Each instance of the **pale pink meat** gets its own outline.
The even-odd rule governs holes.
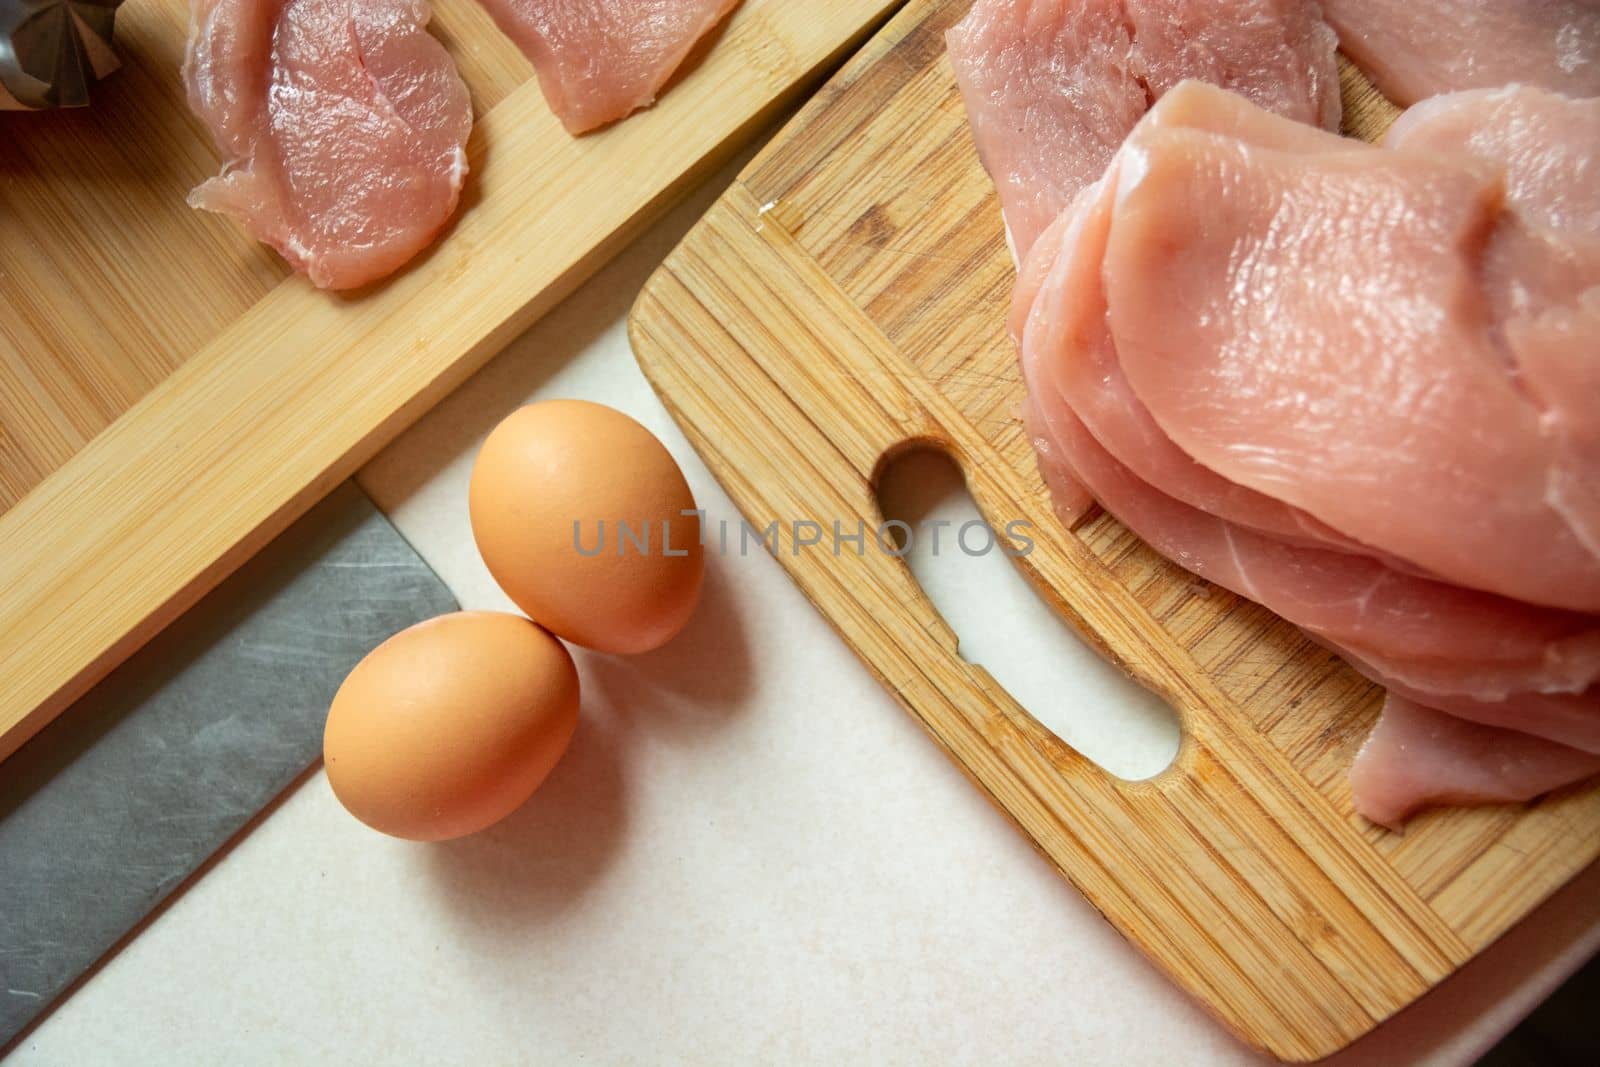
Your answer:
[[[1040,315],[1035,347],[1055,354],[1048,360],[1051,379],[1098,440],[1120,461],[1160,491],[1219,517],[1290,542],[1367,554],[1404,569],[1416,569],[1380,550],[1359,543],[1284,502],[1232,482],[1203,467],[1170,440],[1151,417],[1122,374],[1108,328],[1101,270],[1112,214],[1116,178],[1109,176],[1079,195],[1037,243],[1019,279],[1013,309],[1013,331],[1017,336],[1030,310]],[[1224,134],[1261,147],[1286,147],[1309,152],[1368,150],[1364,146],[1301,124],[1281,121],[1227,92],[1192,80],[1172,90],[1137,128],[1134,138],[1166,129],[1198,129]]]
[[[1384,570],[1380,565],[1341,553],[1301,549],[1237,528],[1161,495],[1115,461],[1064,404],[1053,405],[1048,418],[1030,409],[1034,428],[1046,438],[1038,444],[1042,472],[1089,486],[1103,505],[1156,550],[1192,572],[1273,609],[1389,691],[1476,723],[1511,729],[1589,752],[1600,752],[1600,687],[1584,682],[1600,673],[1600,622],[1588,617],[1553,614]],[[1029,405],[1041,400],[1042,392],[1030,393]],[[1547,685],[1567,690],[1541,693]]]
[[[1175,86],[1163,94],[1160,109],[1141,118],[1136,128],[1193,128],[1235,137],[1250,143],[1315,151],[1329,144],[1347,147],[1353,143],[1298,123],[1277,122],[1257,108],[1245,107],[1241,97],[1195,79]],[[1072,223],[1071,211],[1086,207],[1091,193],[1089,186],[1099,184],[1106,168],[1102,167],[1092,180],[1077,188],[1034,242],[1030,254],[1019,261],[1018,280],[1013,292],[1009,323],[1014,341],[1020,342],[1024,322],[1033,307],[1039,287],[1057,259],[1062,241],[1061,229]]]
[[[1191,130],[1167,130],[1132,140],[1117,173],[1116,216],[1103,263],[1111,327],[1123,373],[1156,422],[1183,451],[1220,476],[1303,510],[1362,544],[1376,545],[1444,579],[1505,596],[1580,611],[1600,611],[1600,558],[1546,490],[1565,458],[1540,409],[1511,372],[1486,309],[1480,277],[1484,250],[1504,214],[1502,176],[1435,153],[1364,149],[1316,154],[1266,149]]]
[[[1556,439],[1560,451],[1546,487],[1547,498],[1592,552],[1600,553],[1600,99],[1575,100],[1531,87],[1452,93],[1410,108],[1389,132],[1385,143],[1396,148],[1455,155],[1494,169],[1504,176],[1510,218],[1497,227],[1485,255],[1481,277],[1495,318],[1496,335],[1515,368],[1516,379],[1541,412],[1545,431]]]
[[[983,163],[996,185],[1019,277],[1013,321],[1017,335],[1048,261],[1029,271],[1027,252],[1078,192],[1099,178],[1121,142],[1156,98],[1188,78],[1206,79],[1233,88],[1286,115],[1337,130],[1341,112],[1332,30],[1321,21],[1316,3],[1303,0],[978,0],[962,22],[947,32],[947,46]],[[1058,515],[1070,526],[1092,503],[1087,493],[1062,474],[1060,465],[1042,452],[1038,458]],[[1025,409],[1024,420],[1037,447],[1047,438],[1032,431],[1033,416]]]
[[[447,52],[425,29],[430,13],[424,0],[196,0],[183,72],[192,109],[207,125],[224,159],[222,174],[199,185],[190,195],[191,206],[231,215],[322,288],[345,289],[367,284],[398,269],[432,241],[455,210],[466,171],[465,143],[472,123],[469,96]]]
[[[1529,394],[1541,405],[1546,430],[1557,442],[1558,454],[1550,472],[1546,492],[1551,507],[1564,516],[1590,552],[1600,553],[1600,430],[1600,287],[1588,289],[1570,308],[1551,309],[1536,317],[1509,322],[1505,332]]]
[[[1050,325],[1073,310],[1055,301],[1052,315],[1031,318],[1022,361],[1030,383],[1027,417],[1046,482],[1076,484],[1080,476],[1105,506],[1156,548],[1190,570],[1269,606],[1345,656],[1370,677],[1469,719],[1514,727],[1600,752],[1600,689],[1578,693],[1600,669],[1600,623],[1586,617],[1549,612],[1389,570],[1373,560],[1340,552],[1308,550],[1231,525],[1162,495],[1118,464],[1071,414],[1083,393],[1051,394],[1058,381],[1042,380],[1062,335],[1050,335]],[[1050,416],[1042,416],[1034,405],[1044,404]],[[1542,687],[1569,690],[1543,694]]]
[[[1080,189],[1098,179],[1119,145],[1156,98],[1188,77],[1230,88],[1290,117],[1338,129],[1340,110],[1333,36],[1312,0],[977,0],[964,20],[947,32],[948,49],[982,160],[997,188],[1015,258],[1021,263],[1033,243]]]
[[[1116,457],[1146,482],[1186,503],[1233,522],[1295,543],[1382,555],[1359,544],[1287,504],[1227,480],[1195,462],[1163,433],[1123,377],[1108,327],[1101,269],[1112,214],[1110,202],[1114,181],[1092,185],[1063,215],[1068,224],[1052,226],[1040,239],[1030,260],[1050,260],[1052,265],[1036,286],[1032,277],[1018,291],[1032,290],[1031,308],[1036,316],[1030,352],[1048,360],[1045,372],[1097,439]]]
[[[1131,67],[1132,40],[1122,0],[976,0],[966,18],[947,32],[947,47],[980,157],[996,187],[1014,257],[1021,263],[1036,240],[1080,189],[1098,179],[1123,139],[1149,107],[1149,95]]]
[[[1042,396],[1023,344],[1027,324],[1036,304],[1039,291],[1048,278],[1068,234],[1063,231],[1081,226],[1083,215],[1082,207],[1101,187],[1096,183],[1082,189],[1051,225],[1041,234],[1020,266],[1012,297],[1009,324],[1012,339],[1019,353],[1026,393],[1021,412],[1024,430],[1034,449],[1037,466],[1050,494],[1052,509],[1063,525],[1070,529],[1090,512],[1095,502],[1090,492],[1073,477],[1065,461],[1053,444],[1049,429],[1035,399]]]
[[[1277,117],[1237,96],[1181,79],[1209,53],[1218,5],[979,0],[948,40],[982,160],[996,182],[1019,272],[1010,319],[1028,391],[1022,418],[1059,514],[1075,520],[1085,488],[1134,533],[1186,569],[1268,607],[1389,690],[1395,711],[1364,759],[1369,774],[1402,728],[1439,717],[1446,725],[1426,732],[1460,761],[1390,774],[1388,809],[1375,799],[1362,810],[1395,822],[1423,803],[1525,799],[1600,769],[1600,385],[1596,331],[1600,245],[1588,215],[1600,215],[1600,140],[1585,105],[1523,88],[1446,102],[1400,121],[1386,151]],[[1318,52],[1315,18],[1292,50],[1302,56],[1288,97],[1305,101],[1329,81],[1302,57]],[[1491,768],[1459,739],[1510,736],[1518,759]],[[1116,127],[1141,108],[1161,99],[1133,129]]]
[[[1477,160],[1505,173],[1508,202],[1534,224],[1569,235],[1600,239],[1600,184],[1593,173],[1600,157],[1600,99],[1575,99],[1535,88],[1514,86],[1501,89],[1458,92],[1435,97],[1408,109],[1393,123],[1383,141],[1386,147],[1455,154]]]
[[[1049,494],[1051,509],[1063,526],[1070,529],[1085,516],[1095,501],[1088,489],[1081,484],[1066,458],[1056,444],[1029,388],[1031,393],[1023,399],[1020,414],[1025,433],[1034,451],[1037,469]]]
[[[1133,70],[1149,90],[1152,102],[1190,78],[1236,93],[1262,109],[1291,120],[1335,132],[1341,127],[1342,105],[1336,60],[1337,35],[1323,17],[1318,0],[1126,0],[1126,16],[1134,38]]]
[[[1550,470],[1549,500],[1588,549],[1600,539],[1600,461],[1600,360],[1594,357],[1600,277],[1600,182],[1588,178],[1600,171],[1600,100],[1574,101],[1538,89],[1513,89],[1452,94],[1413,108],[1395,124],[1386,142],[1392,147],[1458,155],[1504,175],[1508,204],[1519,217],[1500,217],[1480,271],[1496,313],[1491,336],[1510,334],[1522,385],[1544,410],[1543,426],[1563,428],[1570,445]],[[1095,344],[1082,336],[1062,364],[1081,417],[1118,458],[1163,491],[1220,516],[1294,540],[1304,540],[1308,520],[1317,540],[1329,546],[1373,552],[1404,568],[1405,562],[1360,546],[1288,505],[1222,478],[1198,464],[1162,434],[1120,372],[1104,329]],[[1304,152],[1376,151],[1298,124],[1283,122],[1234,96],[1191,82],[1167,96],[1133,137],[1181,127],[1228,135],[1245,144]],[[1102,219],[1077,257],[1091,264],[1063,284],[1097,287],[1110,205],[1098,207]]]
[[[1337,647],[1330,642],[1321,642],[1340,655],[1361,674],[1387,688],[1390,694],[1478,724],[1517,731],[1590,753],[1600,754],[1600,686],[1592,686],[1581,692],[1550,693],[1522,691],[1497,700],[1481,700],[1468,696],[1427,691],[1403,684],[1366,661],[1350,649]]]
[[[1474,724],[1473,728],[1498,727],[1541,739],[1531,750],[1600,753],[1600,618],[1549,609],[1436,581],[1334,536],[1306,538],[1303,525],[1273,526],[1274,497],[1243,497],[1210,471],[1196,476],[1191,460],[1156,426],[1119,373],[1119,346],[1109,326],[1106,252],[1110,233],[1121,221],[1120,166],[1149,166],[1164,151],[1194,151],[1194,138],[1247,145],[1252,152],[1291,151],[1335,164],[1354,154],[1376,160],[1385,153],[1281,122],[1222,92],[1191,84],[1167,96],[1135,133],[1099,187],[1082,192],[1040,241],[1025,268],[1012,321],[1020,334],[1029,395],[1027,416],[1047,481],[1081,482],[1132,530],[1182,566],[1275,610],[1400,698]],[[1522,778],[1536,794],[1571,779],[1538,778],[1536,767]],[[1482,180],[1488,172],[1462,166],[1470,181]]]
[[[496,22],[532,61],[548,104],[571,133],[580,133],[611,123],[653,103],[661,89],[701,39],[724,19],[740,0],[480,0]]]
[[[1340,651],[1351,653],[1370,674],[1420,692],[1498,701],[1524,693],[1582,693],[1600,679],[1600,618],[1535,606],[1395,571],[1370,557],[1294,545],[1232,524],[1160,493],[1109,454],[1075,415],[1068,397],[1048,393],[1049,384],[1038,379],[1040,359],[1024,359],[1040,431],[1047,434],[1052,458],[1091,491],[1102,505],[1155,550],[1194,573],[1270,609]]]
[[[1391,693],[1375,729],[1359,753],[1349,776],[1356,810],[1371,821],[1397,829],[1413,813],[1429,806],[1523,802],[1600,773],[1600,755],[1582,752],[1527,735],[1468,722],[1419,705]]]
[[[1390,99],[1405,106],[1437,94],[1518,83],[1543,87],[1572,96],[1600,96],[1600,3],[1595,0],[1321,0],[1328,20],[1338,32],[1341,46]]]

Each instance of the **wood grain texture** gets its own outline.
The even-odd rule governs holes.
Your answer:
[[[1240,1036],[1284,1059],[1310,1061],[1342,1048],[1430,989],[1600,853],[1600,790],[1572,791],[1528,808],[1438,812],[1415,819],[1404,836],[1380,831],[1353,814],[1344,774],[1378,710],[1379,691],[1263,609],[1203,583],[1158,557],[1103,513],[1069,531],[1056,522],[1017,414],[1024,390],[1004,321],[1013,275],[992,187],[975,157],[941,35],[967,8],[966,0],[915,0],[838,75],[754,162],[651,280],[635,308],[631,332],[642,369],[752,524],[803,517],[849,529],[881,523],[873,486],[886,458],[912,446],[944,449],[961,465],[976,503],[997,530],[1015,518],[1032,521],[1035,550],[1018,561],[1036,588],[1092,645],[1179,710],[1185,739],[1174,767],[1149,782],[1125,783],[1099,770],[1042,727],[981,669],[960,659],[956,639],[900,561],[880,552],[779,551],[780,561],[837,631],[968,775],[1117,928]],[[1350,132],[1374,139],[1397,112],[1348,67],[1343,74]]]
[[[188,20],[185,0],[130,0],[117,21],[126,68],[100,88],[94,109],[0,117],[0,507],[0,743],[2,758],[576,285],[898,5],[892,0],[747,0],[656,107],[597,134],[572,139],[548,111],[528,63],[472,0],[435,0],[435,26],[469,84],[477,115],[462,209],[442,240],[394,278],[352,295],[318,292],[225,218],[189,210],[184,195],[218,166],[208,136],[185,108],[178,71]]]

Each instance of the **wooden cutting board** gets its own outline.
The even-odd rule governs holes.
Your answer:
[[[1566,793],[1531,807],[1438,812],[1415,819],[1403,835],[1381,831],[1353,814],[1345,771],[1378,710],[1379,691],[1265,611],[1172,567],[1102,513],[1069,532],[1056,523],[1017,415],[1023,391],[1004,319],[1014,276],[992,187],[975,157],[941,34],[967,10],[968,0],[913,0],[758,158],[654,276],[633,312],[633,340],[642,369],[750,521],[882,522],[873,485],[885,459],[916,445],[945,450],[961,465],[976,503],[997,530],[1016,517],[1034,523],[1035,551],[1018,561],[1036,587],[1087,640],[1178,709],[1186,734],[1176,765],[1153,780],[1133,784],[1110,777],[1047,732],[982,669],[961,660],[955,637],[902,564],[882,552],[779,551],[780,561],[847,642],[976,783],[1117,928],[1242,1038],[1286,1060],[1311,1061],[1344,1047],[1441,981],[1600,853],[1600,790]],[[1395,113],[1358,75],[1345,71],[1351,132],[1375,138]]]
[[[129,0],[116,21],[124,69],[97,87],[95,107],[79,112],[0,113],[0,509],[0,759],[561,298],[899,4],[897,0],[746,0],[653,109],[594,135],[570,138],[547,109],[527,62],[474,0],[434,0],[434,24],[471,90],[476,119],[462,209],[442,240],[399,275],[352,296],[318,292],[228,219],[188,209],[184,195],[219,165],[210,140],[184,104],[179,72],[188,24],[188,0]]]

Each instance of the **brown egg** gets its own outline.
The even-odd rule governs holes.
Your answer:
[[[535,621],[566,640],[607,653],[638,653],[659,647],[683,629],[698,602],[705,569],[694,499],[678,465],[659,440],[635,420],[609,407],[580,400],[555,400],[532,404],[511,414],[491,433],[477,458],[470,483],[469,504],[474,537],[488,569],[507,595]]]
[[[325,729],[324,756],[332,791],[352,814],[371,827],[397,837],[425,841],[454,838],[482,830],[522,806],[564,754],[577,723],[579,682],[571,657],[557,639],[519,615],[463,611],[419,623],[389,638],[354,667],[334,698]]]

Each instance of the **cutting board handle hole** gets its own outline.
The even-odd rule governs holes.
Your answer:
[[[1093,763],[1119,778],[1144,781],[1169,768],[1178,753],[1181,732],[1177,715],[1165,702],[1124,675],[1083,641],[1033,589],[1005,548],[1006,517],[981,515],[955,462],[937,447],[917,446],[898,450],[884,459],[876,479],[878,505],[885,521],[906,524],[895,528],[912,575],[958,639],[961,658],[984,669],[1042,726]],[[990,538],[988,528],[1002,535]]]

